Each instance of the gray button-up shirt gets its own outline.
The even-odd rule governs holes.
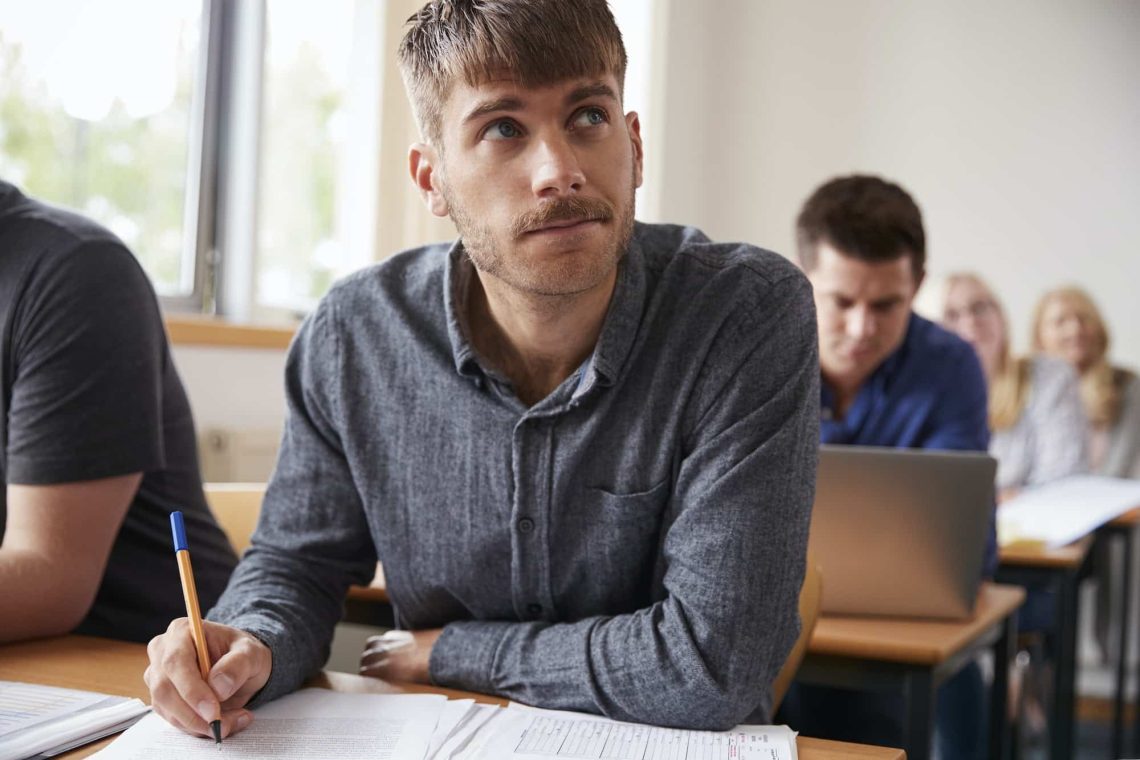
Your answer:
[[[724,728],[745,720],[768,720],[771,683],[799,632],[797,609],[815,475],[819,404],[816,320],[810,286],[800,272],[780,256],[748,246],[713,244],[696,229],[640,224],[619,269],[615,291],[592,357],[548,397],[527,409],[504,377],[481,361],[466,336],[464,299],[472,270],[461,244],[409,251],[337,284],[305,323],[291,348],[286,373],[289,413],[282,448],[252,545],[210,618],[252,631],[273,649],[273,673],[258,701],[282,695],[323,665],[348,584],[367,582],[379,557],[400,625],[413,629],[446,626],[431,655],[431,677],[441,685],[492,693],[540,706],[602,713],[618,719],[687,727]]]

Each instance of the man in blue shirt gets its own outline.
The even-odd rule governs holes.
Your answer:
[[[919,208],[903,188],[877,177],[856,175],[827,181],[806,202],[797,221],[798,259],[813,285],[818,317],[821,373],[821,442],[830,444],[986,451],[989,439],[986,386],[980,363],[969,344],[913,312],[912,304],[925,272],[925,237]],[[902,705],[898,701],[857,695],[858,711],[838,706],[842,691],[798,689],[787,705],[786,719],[806,734],[895,744],[901,734]],[[980,756],[983,735],[982,686],[977,666],[970,665],[941,689],[938,702],[938,730],[943,758]],[[987,574],[992,574],[996,553],[992,527],[985,564]],[[812,731],[818,717],[826,718],[828,724]],[[845,716],[845,727],[833,724],[836,716]]]

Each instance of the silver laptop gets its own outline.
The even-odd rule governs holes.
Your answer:
[[[980,581],[988,529],[994,504],[995,459],[983,453],[941,452],[907,449],[823,445],[821,452],[809,543],[815,562],[822,568],[822,612],[833,614],[907,616],[931,618],[959,619],[971,616]]]

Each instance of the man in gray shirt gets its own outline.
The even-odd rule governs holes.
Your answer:
[[[771,684],[799,631],[797,609],[815,475],[819,401],[817,332],[810,286],[798,269],[774,254],[741,244],[713,244],[697,229],[634,223],[634,191],[641,181],[642,153],[638,116],[620,109],[626,53],[605,0],[458,0],[430,3],[413,18],[400,50],[401,66],[425,141],[410,149],[411,176],[432,213],[455,220],[459,242],[407,251],[338,284],[303,325],[286,366],[289,422],[253,544],[206,627],[213,653],[223,653],[203,683],[184,620],[151,643],[147,679],[158,714],[188,731],[204,734],[221,700],[226,734],[249,724],[248,707],[287,693],[322,666],[349,584],[366,582],[381,559],[400,626],[414,632],[414,646],[365,664],[375,676],[493,693],[540,706],[602,713],[622,720],[711,729],[769,719]]]

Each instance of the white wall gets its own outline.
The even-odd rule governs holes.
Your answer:
[[[284,381],[285,350],[218,348],[194,346],[173,346],[173,354],[175,363],[187,392],[198,431],[214,428],[249,430],[280,430],[283,425],[285,410]]]
[[[1140,275],[1140,4],[1129,0],[1028,0],[902,3],[891,0],[702,0],[669,0],[666,92],[660,220],[695,222],[716,239],[743,239],[792,255],[792,226],[801,201],[821,182],[841,172],[875,172],[897,180],[914,193],[926,216],[931,274],[973,268],[991,280],[1007,305],[1022,349],[1033,303],[1044,289],[1069,281],[1085,285],[1102,305],[1115,334],[1115,355],[1125,363],[1140,367],[1140,298],[1135,297]],[[923,303],[939,294],[928,286]]]

